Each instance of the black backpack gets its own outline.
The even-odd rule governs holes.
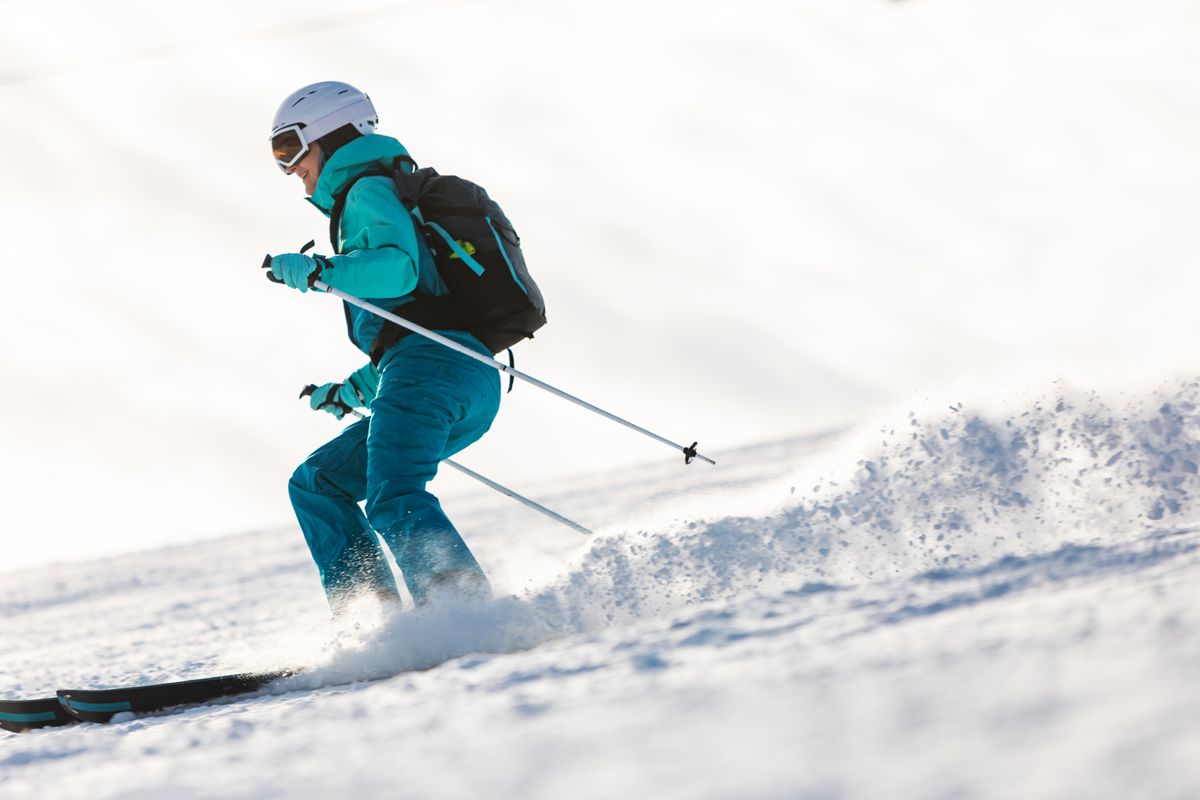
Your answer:
[[[544,300],[526,267],[520,245],[520,239],[504,212],[482,187],[456,176],[441,176],[432,168],[419,169],[409,156],[397,156],[390,172],[368,171],[350,181],[336,197],[330,216],[330,236],[335,252],[340,252],[338,237],[340,221],[351,186],[361,178],[383,174],[393,179],[403,205],[411,214],[430,247],[438,271],[450,293],[442,298],[415,293],[414,300],[390,311],[429,329],[465,330],[475,335],[494,355],[533,335],[546,321]],[[371,359],[377,363],[387,348],[411,332],[387,321],[371,345]],[[411,164],[415,172],[404,172],[403,164]]]

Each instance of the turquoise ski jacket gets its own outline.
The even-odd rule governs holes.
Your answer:
[[[414,290],[432,296],[443,296],[448,292],[438,273],[429,248],[411,216],[401,203],[392,180],[384,176],[372,176],[355,182],[347,196],[338,232],[340,255],[328,256],[329,265],[322,273],[321,280],[331,286],[392,311],[411,301]],[[390,171],[395,157],[408,154],[402,143],[391,137],[373,133],[353,140],[339,148],[323,166],[314,193],[308,200],[329,218],[335,197],[360,174],[372,169]],[[367,355],[384,322],[377,316],[346,303],[347,327],[350,338],[358,348]]]

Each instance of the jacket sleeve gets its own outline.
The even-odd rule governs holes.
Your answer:
[[[350,294],[363,298],[395,298],[410,294],[417,286],[419,253],[418,234],[411,218],[385,180],[368,178],[356,182],[348,194],[340,224],[343,236],[342,255],[330,256],[320,279],[327,284]]]
[[[360,396],[365,407],[369,409],[377,394],[380,375],[375,363],[369,362],[367,364],[350,375],[345,382],[352,386],[356,394]]]

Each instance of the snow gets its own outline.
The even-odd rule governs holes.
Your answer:
[[[304,664],[309,671],[250,698],[156,715],[124,715],[112,723],[7,736],[0,745],[0,796],[87,798],[438,797],[891,797],[1191,797],[1200,789],[1200,687],[1200,382],[1176,381],[1141,391],[1105,394],[1058,385],[1036,394],[914,407],[840,434],[785,440],[718,453],[719,468],[661,463],[518,488],[598,530],[587,538],[486,490],[446,500],[499,590],[493,602],[388,615],[366,602],[347,620],[331,623],[298,530],[283,528],[85,563],[7,573],[0,590],[3,696],[33,697],[63,686],[99,687]]]
[[[0,303],[1,443],[0,698],[301,665],[303,674],[243,700],[0,738],[0,797],[111,798],[1044,798],[1195,798],[1200,790],[1200,392],[1194,221],[1200,170],[1199,6],[1186,0],[946,0],[669,3],[662,0],[346,3],[294,0],[286,14],[256,3],[9,2],[0,39],[7,271]],[[322,223],[266,157],[265,130],[278,99],[305,82],[336,77],[368,89],[392,132],[424,162],[487,185],[517,223],[552,316],[547,332],[518,350],[519,368],[673,439],[699,443],[720,465],[695,464],[527,386],[508,397],[494,430],[461,461],[597,531],[587,538],[451,473],[434,486],[493,580],[495,601],[390,615],[367,603],[332,623],[283,488],[294,466],[337,427],[294,399],[302,385],[341,377],[362,363],[341,338],[338,304],[268,286],[258,269],[262,256],[323,235]]]

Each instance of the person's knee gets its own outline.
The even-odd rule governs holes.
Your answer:
[[[306,461],[295,469],[290,478],[288,484],[289,495],[294,501],[297,495],[315,493],[319,492],[320,468],[311,461]]]

